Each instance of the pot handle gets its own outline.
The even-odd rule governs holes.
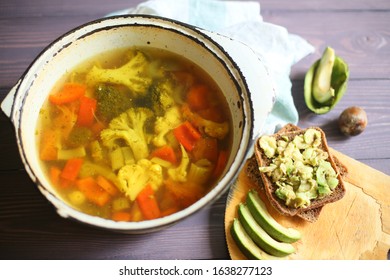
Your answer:
[[[9,119],[10,117],[11,122],[13,122],[12,111],[13,106],[15,101],[17,89],[19,85],[21,82],[21,80],[19,80],[16,84],[9,92],[4,99],[1,104],[1,108],[2,110]]]

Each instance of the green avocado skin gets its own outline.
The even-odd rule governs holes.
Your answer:
[[[316,101],[313,96],[313,80],[315,76],[315,72],[320,64],[320,58],[312,65],[308,71],[305,76],[304,85],[304,97],[306,105],[311,111],[317,114],[324,114],[328,112],[333,109],[340,100],[345,93],[347,89],[347,85],[349,77],[349,70],[348,66],[344,60],[340,57],[336,55],[334,65],[332,70],[331,85],[334,90],[335,96],[330,103],[321,104]]]

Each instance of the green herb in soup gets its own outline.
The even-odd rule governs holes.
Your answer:
[[[55,86],[41,110],[38,133],[39,156],[50,180],[64,199],[74,207],[88,214],[118,221],[139,221],[159,218],[176,212],[191,205],[207,193],[216,183],[226,166],[231,144],[231,121],[228,107],[219,87],[204,71],[189,61],[172,53],[151,48],[134,48],[104,54],[82,64],[72,71]]]

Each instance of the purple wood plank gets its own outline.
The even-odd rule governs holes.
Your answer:
[[[349,65],[351,74],[351,78],[360,79],[364,78],[381,79],[390,79],[390,64],[389,60],[384,58],[390,56],[390,33],[388,27],[390,24],[390,11],[360,12],[327,12],[319,11],[310,13],[304,12],[288,13],[284,12],[276,13],[272,13],[264,15],[264,20],[273,23],[286,27],[290,32],[301,36],[307,40],[314,46],[316,50],[315,54],[309,56],[300,62],[292,74],[292,78],[296,78],[297,74],[305,73],[310,65],[321,56],[323,51],[326,46],[332,46],[335,50],[337,55],[341,56]]]
[[[390,158],[390,139],[388,136],[390,133],[390,116],[388,107],[390,103],[390,96],[387,89],[390,85],[390,80],[350,80],[347,91],[341,100],[332,111],[324,115],[316,115],[307,109],[303,97],[303,81],[293,81],[293,86],[292,90],[296,106],[299,112],[300,119],[299,125],[303,127],[314,126],[319,126],[323,128],[327,135],[329,145],[341,152],[358,160],[371,159],[379,159]],[[337,120],[342,111],[349,106],[360,106],[365,109],[368,117],[368,124],[366,130],[360,135],[353,137],[347,137],[341,134],[338,128]],[[376,166],[382,171],[388,174],[388,167],[384,166]]]
[[[66,16],[70,17],[82,15],[93,16],[103,16],[110,12],[136,6],[139,3],[144,2],[139,0],[129,0],[125,1],[121,0],[99,1],[92,0],[74,1],[63,1],[39,0],[33,1],[16,0],[12,1],[0,1],[0,17],[49,17]],[[17,9],[14,7],[20,7]]]
[[[296,0],[292,1],[278,0],[262,0],[258,2],[262,3],[261,4],[262,10],[285,11],[294,12],[303,10],[308,12],[319,11],[326,11],[343,12],[350,11],[373,10],[390,10],[390,2],[386,0],[366,1],[368,0],[346,0],[340,1],[336,0],[324,1],[318,1]]]
[[[352,78],[360,78],[390,79],[390,61],[383,58],[390,57],[390,34],[388,28],[390,24],[390,11],[330,13],[332,12],[320,12],[307,13],[303,12],[289,13],[284,12],[264,14],[264,20],[284,26],[291,32],[302,36],[315,46],[317,52],[302,60],[292,73],[292,78],[296,79],[299,74],[304,73],[313,62],[320,57],[324,48],[329,45],[335,48],[337,54],[344,58],[349,64]],[[2,85],[12,86],[41,50],[60,35],[77,26],[96,18],[88,14],[87,16],[72,16],[72,20],[65,16],[60,16],[55,18],[49,17],[18,18],[15,22],[12,18],[0,19],[0,26],[8,26],[2,29],[2,39],[0,47],[0,75]],[[326,20],[318,20],[322,17]]]
[[[260,0],[263,20],[284,26],[291,32],[302,36],[316,47],[316,53],[307,57],[293,67],[291,77],[293,81],[293,96],[300,115],[299,125],[304,127],[315,125],[324,128],[332,147],[370,166],[390,175],[390,137],[389,93],[390,83],[390,0],[305,1]],[[226,246],[223,225],[226,194],[215,203],[190,217],[163,231],[144,235],[128,235],[110,232],[88,227],[60,217],[40,193],[25,171],[19,157],[12,126],[4,114],[0,113],[0,199],[0,259],[211,259],[224,259],[229,258]],[[1,101],[32,61],[46,45],[68,30],[113,11],[133,6],[142,1],[122,0],[103,1],[89,0],[82,1],[16,0],[0,2],[0,99]],[[338,54],[346,60],[351,69],[351,78],[346,95],[331,113],[319,116],[312,114],[303,102],[303,78],[308,68],[320,55],[326,45],[333,46]],[[339,115],[344,108],[354,105],[362,106],[367,111],[369,123],[365,133],[352,138],[344,137],[339,133],[336,122]]]
[[[12,1],[0,1],[0,17],[41,16],[81,15],[103,15],[112,11],[133,7],[144,1],[138,0],[129,0],[125,1],[121,0],[99,1],[93,0],[86,0],[75,3],[70,1],[58,1],[54,3],[50,0],[37,0],[33,1],[16,0]],[[387,0],[377,0],[373,1],[361,0],[346,0],[340,1],[336,0],[324,1],[317,1],[297,0],[293,1],[277,0],[261,0],[260,2],[262,11],[271,11],[276,12],[283,11],[294,12],[303,10],[310,12],[321,10],[322,11],[332,11],[339,12],[369,10],[390,10],[390,2]],[[15,7],[22,7],[19,9],[15,9]],[[248,0],[240,0],[244,2]]]

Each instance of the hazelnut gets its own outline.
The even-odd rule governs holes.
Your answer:
[[[355,106],[346,109],[342,112],[339,118],[339,127],[341,132],[346,135],[350,136],[354,136],[359,134],[363,132],[368,122],[366,113],[362,108]]]

